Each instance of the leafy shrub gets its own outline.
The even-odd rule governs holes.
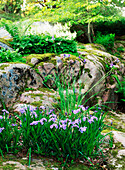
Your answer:
[[[0,63],[9,62],[24,62],[25,63],[26,62],[25,59],[23,59],[21,54],[19,53],[17,52],[19,51],[15,51],[7,50],[3,48],[0,50]]]
[[[104,46],[107,50],[111,50],[114,46],[114,42],[115,34],[111,34],[103,35],[99,32],[98,32],[95,38],[94,43],[100,44]]]
[[[20,39],[21,38],[14,38],[13,42],[11,42],[13,46],[13,48],[18,49],[19,49],[20,52],[26,54],[36,53],[36,54],[40,53],[38,54],[51,53],[60,53],[73,52],[73,53],[77,52],[76,42],[72,40],[68,40],[61,38],[55,38],[48,35],[26,35],[28,36],[24,36]]]

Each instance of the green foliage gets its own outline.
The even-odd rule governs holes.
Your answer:
[[[118,77],[115,75],[114,74],[113,78],[114,76],[117,81],[117,89],[116,93],[119,93],[120,95],[121,100],[125,102],[125,78],[124,76],[123,81],[120,81]]]
[[[15,1],[9,0],[4,0],[1,2],[1,6],[4,11],[8,13],[17,13],[21,12],[21,6],[23,2],[23,0],[13,0]]]
[[[0,50],[0,63],[11,62],[21,62],[25,63],[26,62],[25,59],[23,59],[21,54],[19,53],[17,52],[19,51],[15,51],[7,50],[3,48]]]
[[[94,40],[94,43],[100,44],[104,46],[107,50],[111,50],[114,46],[114,42],[115,34],[111,34],[103,35],[99,32],[98,32]]]
[[[112,33],[118,36],[124,35],[125,21],[125,17],[119,16],[115,17],[114,17],[111,19],[106,20],[97,22],[94,23],[94,28],[95,32],[99,31],[100,32],[103,34],[108,34]]]
[[[72,40],[68,40],[61,38],[54,38],[48,35],[26,35],[28,36],[24,36],[20,39],[21,38],[14,38],[12,42],[10,43],[12,44],[14,49],[19,49],[20,52],[26,54],[37,53],[35,54],[54,53],[63,53],[70,52],[74,53],[77,52],[76,43],[76,42]]]

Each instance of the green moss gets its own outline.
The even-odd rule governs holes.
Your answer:
[[[45,92],[49,92],[53,93],[56,92],[52,89],[46,88],[38,88],[39,91]]]
[[[9,66],[9,64],[8,64],[4,64],[0,66],[0,70],[5,70],[3,69]]]
[[[44,54],[31,54],[28,56],[26,56],[26,61],[27,59],[28,64],[33,65],[31,62],[31,59],[34,58],[38,59],[40,63],[42,60],[43,62],[51,60],[51,58],[55,56],[55,54],[53,53],[46,53]]]
[[[0,42],[1,42],[9,46],[10,47],[12,47],[10,43],[8,42],[11,41],[10,39],[9,41],[4,39],[5,38],[0,38]]]
[[[42,98],[43,100],[43,96],[44,94],[39,93],[37,94],[31,93],[27,94],[30,95],[30,96],[35,98],[35,97],[39,96],[41,100]]]
[[[37,101],[30,104],[37,107],[40,107],[42,105],[42,101]]]

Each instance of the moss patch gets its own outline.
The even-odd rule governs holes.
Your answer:
[[[31,63],[31,59],[34,58],[38,59],[40,61],[38,62],[43,62],[51,60],[51,58],[55,56],[55,54],[53,53],[46,53],[44,54],[31,54],[28,56],[26,56],[27,63],[30,65],[34,65]]]
[[[1,42],[9,46],[10,47],[12,47],[12,45],[8,42],[11,41],[10,39],[9,41],[4,39],[5,38],[0,38],[0,42]]]
[[[0,70],[4,70],[5,68],[9,66],[9,64],[3,64],[0,66]]]

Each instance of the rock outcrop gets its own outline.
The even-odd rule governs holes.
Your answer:
[[[0,104],[5,103],[8,107],[8,105],[13,103],[16,101],[19,94],[22,90],[23,92],[26,87],[28,87],[37,88],[42,86],[42,80],[40,76],[29,66],[25,64],[16,64],[4,63],[0,64]]]
[[[54,54],[46,53],[48,54],[32,54],[26,57],[27,64],[12,64],[6,63],[0,64],[0,97],[3,102],[7,104],[12,103],[18,98],[20,92],[23,93],[26,87],[35,88],[41,87],[44,85],[50,88],[54,88],[56,91],[55,74],[60,78],[63,78],[62,82],[67,84],[69,83],[72,85],[75,77],[75,87],[77,92],[81,86],[81,99],[85,95],[83,102],[87,101],[89,97],[91,99],[85,104],[92,105],[98,102],[99,103],[110,102],[109,106],[114,109],[117,107],[118,95],[115,93],[116,89],[116,80],[110,74],[116,74],[121,81],[124,74],[125,74],[124,69],[124,64],[116,57],[111,55],[105,51],[104,47],[97,45],[86,44],[84,49],[78,49],[79,56],[75,56],[70,54],[61,54],[57,56]],[[42,100],[37,97],[36,99],[37,101]],[[34,102],[34,99],[29,99]],[[23,99],[21,98],[20,100],[24,100],[24,96]],[[91,97],[94,96],[94,98]],[[31,103],[33,102],[28,102]]]

